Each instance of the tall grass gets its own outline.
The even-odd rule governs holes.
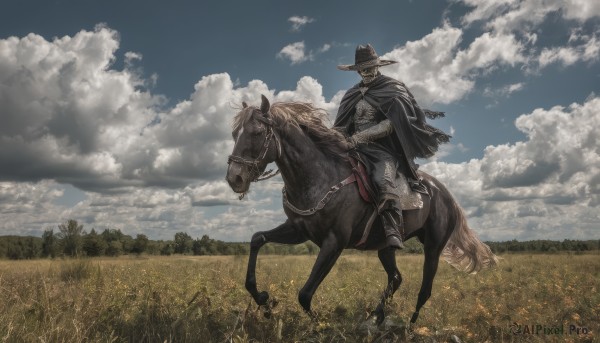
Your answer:
[[[404,282],[387,309],[387,321],[377,328],[365,319],[375,307],[386,282],[386,276],[376,256],[372,254],[354,254],[342,256],[313,298],[313,307],[318,313],[318,321],[310,320],[297,302],[297,293],[307,278],[315,256],[260,256],[257,271],[259,288],[270,292],[279,302],[270,319],[266,319],[243,288],[247,258],[236,257],[175,257],[100,259],[65,261],[0,261],[0,339],[4,342],[330,342],[386,342],[401,341],[424,342],[460,340],[466,342],[564,342],[591,342],[597,339],[600,320],[600,260],[598,255],[505,255],[499,267],[473,275],[463,274],[441,261],[431,297],[423,310],[417,324],[408,330],[407,321],[414,308],[421,281],[422,256],[401,256],[397,258]],[[513,335],[509,326],[515,322],[522,325],[565,326],[563,335]],[[589,329],[588,335],[575,335],[567,332],[570,325]]]

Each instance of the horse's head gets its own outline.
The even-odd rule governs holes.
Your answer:
[[[229,167],[227,172],[226,179],[233,190],[238,193],[244,193],[248,191],[251,182],[257,180],[259,176],[263,173],[268,163],[273,162],[281,152],[280,144],[276,135],[273,129],[274,124],[270,110],[270,103],[263,94],[260,108],[248,106],[243,102],[243,109],[237,114],[233,132],[232,133],[235,143],[233,151],[228,160]]]

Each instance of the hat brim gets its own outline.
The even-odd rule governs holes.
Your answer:
[[[348,65],[339,65],[336,67],[340,70],[347,71],[356,71],[365,69],[370,68],[376,66],[385,66],[397,63],[397,61],[386,60],[382,60],[378,59],[377,60],[369,61],[360,64]]]

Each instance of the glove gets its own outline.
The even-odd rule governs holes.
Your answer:
[[[365,130],[359,132],[355,134],[351,137],[349,139],[355,146],[359,144],[372,142],[389,135],[394,131],[392,123],[389,119],[385,119],[377,124]]]

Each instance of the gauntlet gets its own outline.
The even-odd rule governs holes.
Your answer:
[[[373,126],[369,128],[354,134],[350,139],[354,144],[367,143],[371,142],[389,135],[393,132],[393,125],[389,119],[386,119]]]

